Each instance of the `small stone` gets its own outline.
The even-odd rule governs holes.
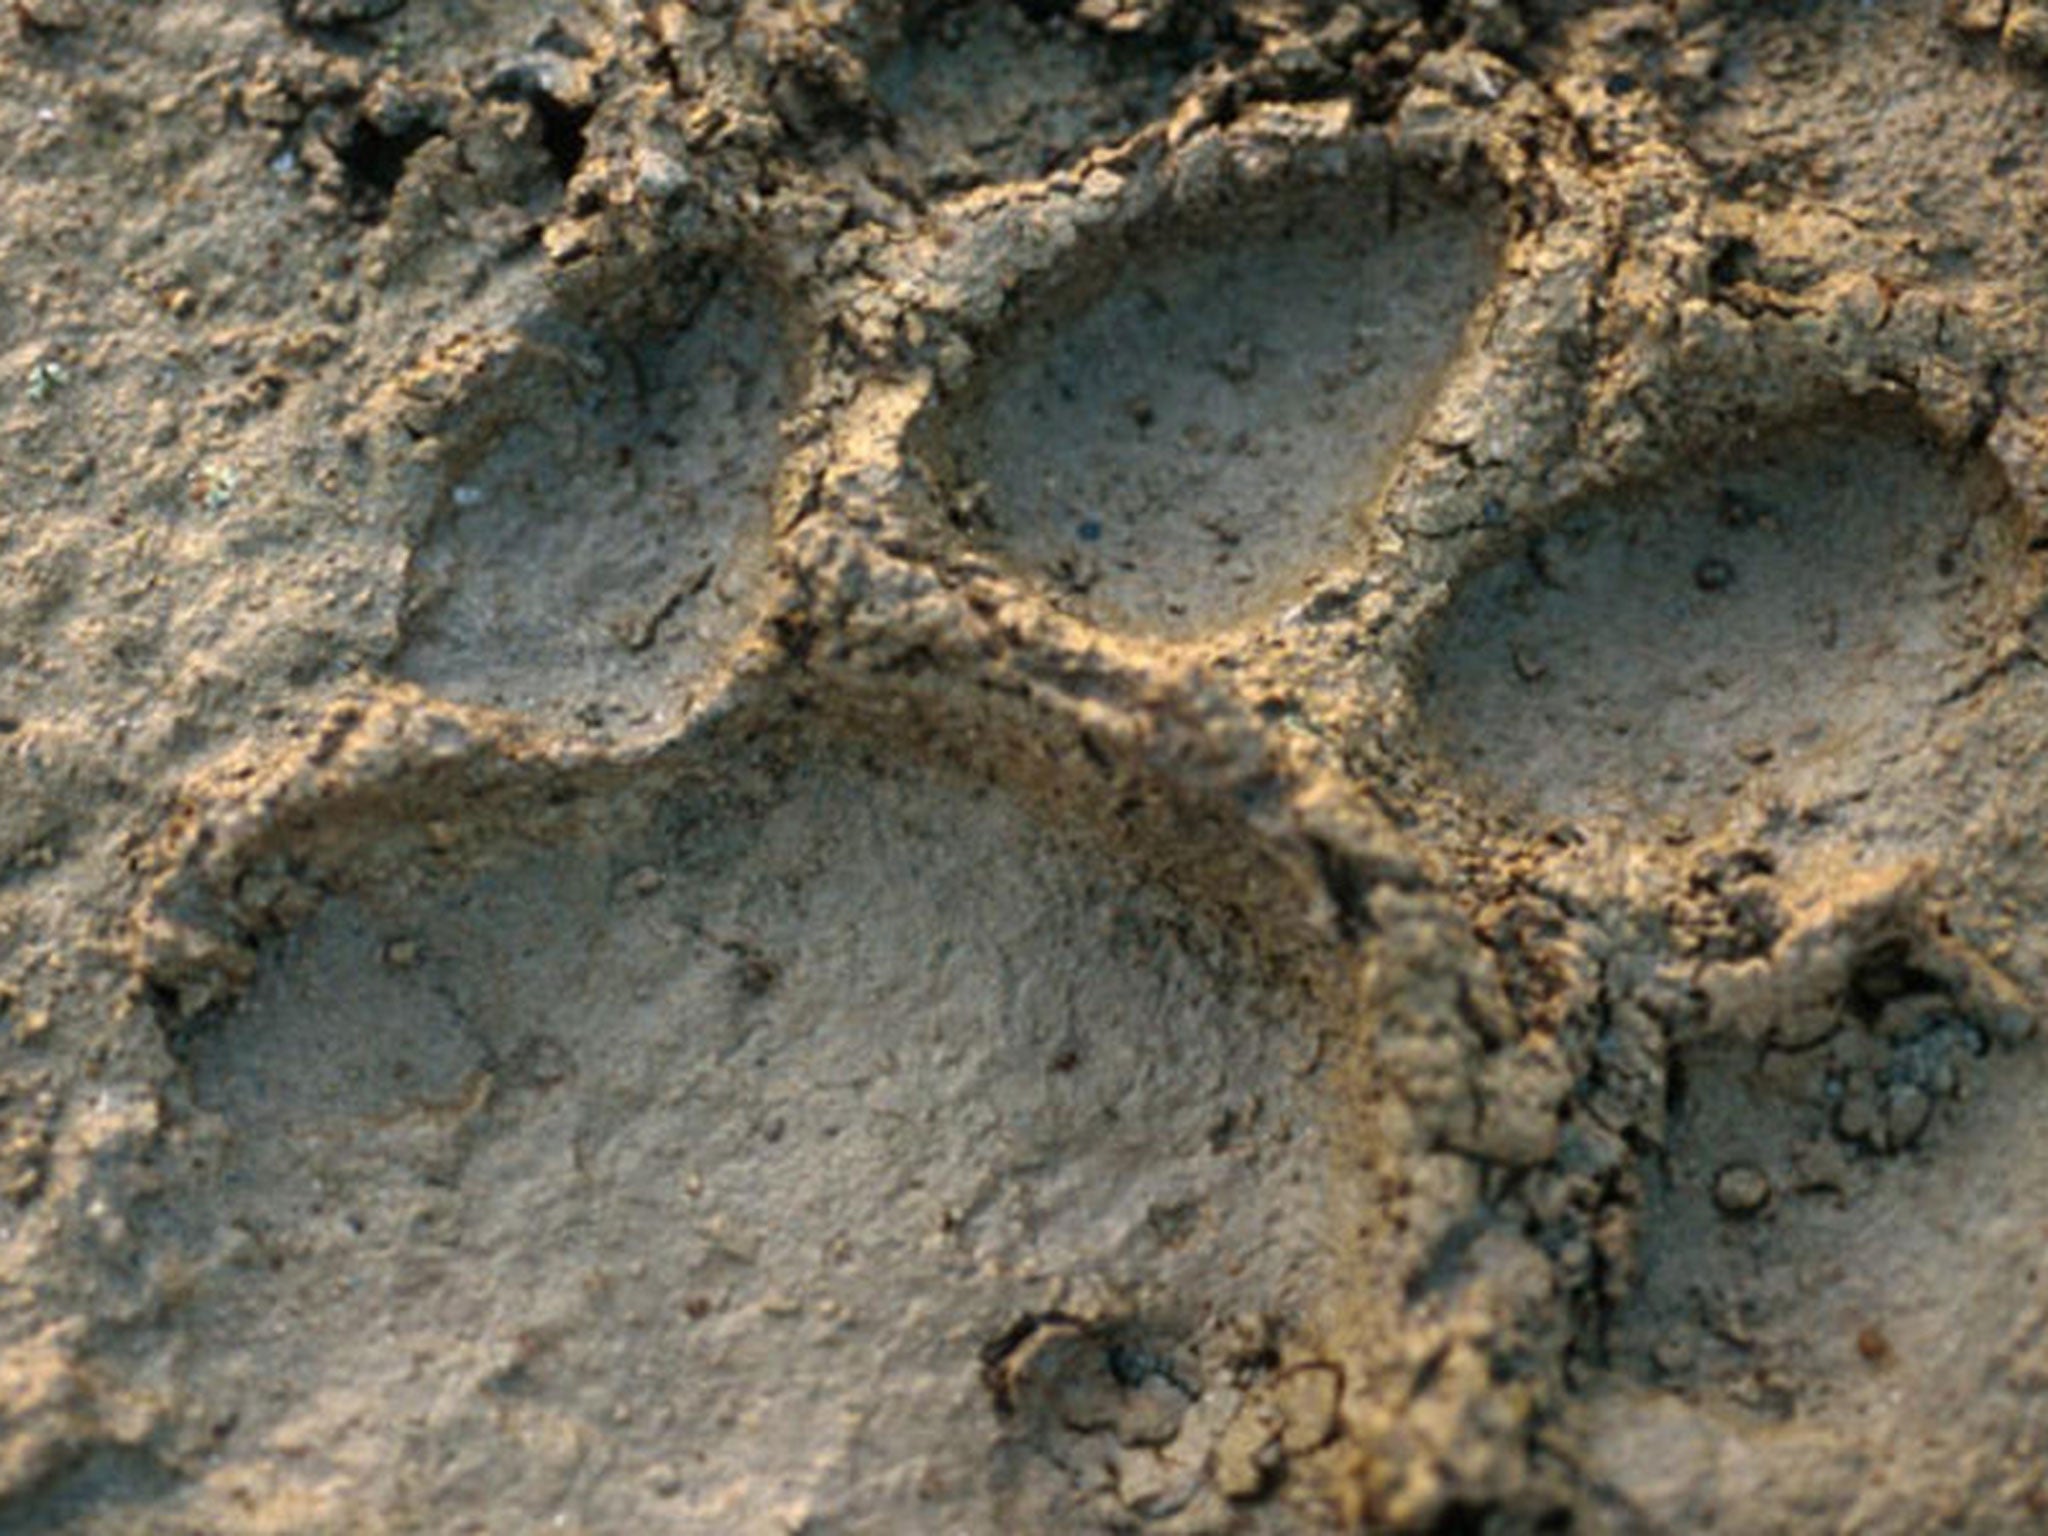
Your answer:
[[[1078,1435],[1116,1429],[1126,1393],[1103,1341],[1085,1326],[1069,1321],[1041,1323],[1009,1350],[995,1367],[999,1399],[1028,1416],[1055,1423]]]
[[[1961,1083],[1955,1064],[1952,1060],[1944,1056],[1933,1064],[1928,1072],[1925,1083],[1927,1090],[1937,1098],[1957,1096]]]
[[[292,21],[303,27],[327,28],[357,25],[386,18],[402,9],[408,0],[293,0],[288,10]]]
[[[1281,1427],[1271,1406],[1254,1400],[1248,1400],[1224,1429],[1215,1447],[1213,1465],[1217,1488],[1226,1498],[1237,1502],[1258,1499],[1273,1487],[1284,1469],[1284,1455],[1277,1441]]]
[[[1166,1453],[1139,1452],[1119,1456],[1116,1460],[1116,1484],[1118,1497],[1132,1513],[1144,1520],[1165,1520],[1183,1509],[1199,1495],[1204,1479],[1200,1462],[1185,1463]]]
[[[1343,1382],[1342,1373],[1333,1365],[1317,1363],[1304,1365],[1285,1372],[1271,1384],[1266,1393],[1283,1418],[1279,1441],[1282,1451],[1290,1456],[1307,1454],[1335,1440],[1341,1426],[1339,1411]]]
[[[1530,542],[1527,551],[1527,559],[1531,572],[1540,584],[1554,591],[1570,590],[1567,542],[1561,534],[1551,531],[1538,536]]]
[[[399,938],[387,944],[384,951],[384,958],[387,965],[398,970],[410,969],[419,962],[421,951],[419,943],[412,938]]]
[[[1883,1005],[1872,1028],[1878,1039],[1893,1043],[1911,1040],[1925,1033],[1953,1010],[1947,1001],[1939,996],[1916,993],[1891,999]]]
[[[1256,1312],[1247,1311],[1230,1314],[1219,1326],[1223,1359],[1240,1383],[1259,1372],[1268,1369],[1274,1362],[1277,1350],[1276,1337],[1277,1327],[1273,1317]]]
[[[1496,54],[1521,48],[1527,40],[1527,25],[1510,0],[1468,0],[1469,18],[1467,24],[1473,43]]]
[[[1885,1091],[1882,1108],[1885,1150],[1901,1150],[1916,1143],[1930,1123],[1934,1106],[1931,1096],[1914,1084],[1897,1084]]]
[[[1736,577],[1735,569],[1727,560],[1716,557],[1710,557],[1700,561],[1694,568],[1694,581],[1699,590],[1709,593],[1717,593],[1727,590],[1734,584]]]
[[[1119,1406],[1113,1428],[1118,1440],[1128,1447],[1160,1447],[1171,1443],[1178,1434],[1189,1404],[1187,1396],[1163,1376],[1150,1375],[1135,1386],[1127,1389]]]
[[[38,362],[30,368],[25,393],[33,403],[46,403],[61,389],[68,379],[68,371],[60,361],[50,358]]]
[[[2013,0],[2008,8],[2000,40],[2001,45],[2009,54],[2027,63],[2038,64],[2048,63],[2048,4],[2040,0]]]
[[[651,866],[639,868],[630,878],[632,890],[638,895],[645,896],[653,894],[662,889],[665,884],[665,877],[661,871]]]
[[[81,30],[87,26],[89,18],[83,0],[14,0],[14,12],[25,28],[49,32]]]
[[[1725,528],[1743,530],[1754,528],[1770,520],[1769,515],[1759,504],[1743,493],[1725,487],[1721,492],[1718,501],[1719,520]]]
[[[1691,1342],[1682,1336],[1674,1334],[1659,1341],[1653,1348],[1652,1359],[1658,1370],[1668,1376],[1682,1375],[1693,1365],[1694,1352]]]
[[[1749,1216],[1761,1211],[1771,1200],[1772,1188],[1769,1178],[1761,1169],[1749,1164],[1736,1163],[1725,1166],[1716,1174],[1713,1187],[1713,1198],[1718,1209],[1724,1214],[1732,1216]]]
[[[2000,29],[2006,8],[2006,0],[1943,0],[1943,20],[1951,27],[1966,34],[1980,34],[1996,32]]]
[[[1845,1193],[1848,1187],[1850,1171],[1846,1156],[1834,1142],[1822,1140],[1803,1142],[1794,1147],[1792,1154],[1793,1188],[1799,1193]]]
[[[1257,368],[1257,356],[1254,344],[1248,339],[1238,339],[1227,351],[1217,365],[1220,372],[1230,382],[1242,384],[1248,382],[1255,376]]]
[[[2032,1039],[2036,1031],[2036,1022],[2030,1014],[2015,1008],[2002,1008],[1992,1013],[1985,1022],[1993,1039],[2001,1046],[2015,1047]]]
[[[680,1492],[683,1486],[683,1480],[679,1471],[671,1465],[663,1463],[649,1467],[644,1475],[644,1480],[649,1491],[659,1498],[672,1498]]]
[[[193,502],[211,513],[220,513],[229,507],[240,484],[240,472],[232,465],[210,460],[201,465],[194,473],[191,485],[191,495]]]
[[[641,147],[634,152],[632,166],[636,189],[649,201],[660,203],[679,197],[688,190],[691,181],[690,172],[683,163],[672,156],[652,147]]]
[[[1873,1088],[1865,1074],[1857,1073],[1846,1084],[1833,1114],[1833,1128],[1841,1139],[1866,1145],[1877,1145],[1880,1123],[1879,1107]]]

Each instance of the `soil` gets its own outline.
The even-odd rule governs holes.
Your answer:
[[[2026,0],[1440,0],[567,0],[482,6],[453,0],[13,0],[0,24],[0,1532],[2031,1532],[2048,1520],[2048,1057],[2037,1035],[2048,996],[2048,519],[2048,8]]]

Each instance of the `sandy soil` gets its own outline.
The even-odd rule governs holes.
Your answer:
[[[2048,1057],[2048,673],[2040,646],[2048,544],[2048,8],[2028,0],[1351,0],[507,0],[13,0],[0,32],[0,1532],[2023,1532],[2048,1523]]]

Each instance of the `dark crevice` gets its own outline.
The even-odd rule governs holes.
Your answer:
[[[1006,1362],[1034,1335],[1042,1329],[1062,1326],[1086,1328],[1081,1319],[1059,1311],[1024,1314],[1000,1334],[985,1343],[980,1352],[983,1381],[990,1391],[997,1413],[1007,1415],[1016,1408],[1003,1368]]]
[[[354,117],[346,133],[333,148],[350,181],[366,202],[381,206],[388,201],[396,189],[413,154],[431,139],[442,136],[442,130],[426,121],[413,121],[387,132],[364,116]]]
[[[1483,1536],[1488,1528],[1489,1517],[1492,1512],[1487,1506],[1464,1502],[1455,1502],[1446,1507],[1428,1528],[1429,1536]]]
[[[1737,236],[1723,242],[1709,263],[1708,274],[1710,282],[1718,289],[1756,280],[1759,268],[1760,253],[1753,241]]]
[[[1911,941],[1899,937],[1878,945],[1861,959],[1850,976],[1848,1004],[1852,1012],[1864,1023],[1876,1020],[1887,1004],[1903,997],[1946,994],[1953,990],[1944,980],[1913,962]]]
[[[578,109],[569,107],[543,95],[533,102],[541,123],[543,146],[559,179],[567,183],[580,167],[587,149],[586,127],[592,115],[591,108]]]
[[[1311,847],[1318,874],[1334,906],[1339,935],[1348,941],[1355,940],[1371,928],[1370,897],[1377,883],[1372,873],[1355,858],[1321,839],[1311,839]]]
[[[1463,1269],[1467,1256],[1480,1237],[1492,1227],[1491,1216],[1480,1213],[1458,1222],[1441,1236],[1427,1262],[1409,1276],[1405,1288],[1405,1299],[1411,1307],[1429,1296],[1447,1291]]]
[[[570,100],[549,87],[548,61],[528,61],[500,67],[485,86],[483,94],[490,99],[524,102],[532,108],[539,122],[542,146],[558,179],[566,184],[580,168],[587,151],[587,129],[595,110],[594,103]]]
[[[1683,1053],[1673,1052],[1668,1062],[1665,1090],[1665,1106],[1668,1125],[1676,1125],[1685,1112],[1689,1085],[1689,1074]]]
[[[346,49],[362,40],[366,32],[404,9],[408,0],[284,0],[282,8],[287,26],[312,36],[326,46]]]

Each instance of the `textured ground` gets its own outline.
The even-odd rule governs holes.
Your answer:
[[[1437,0],[752,0],[470,4],[457,0],[13,0],[0,23],[0,1531],[1331,1532],[2035,1531],[2048,1519],[2048,1046],[2048,674],[2039,645],[2048,534],[2048,9],[2029,0]]]

